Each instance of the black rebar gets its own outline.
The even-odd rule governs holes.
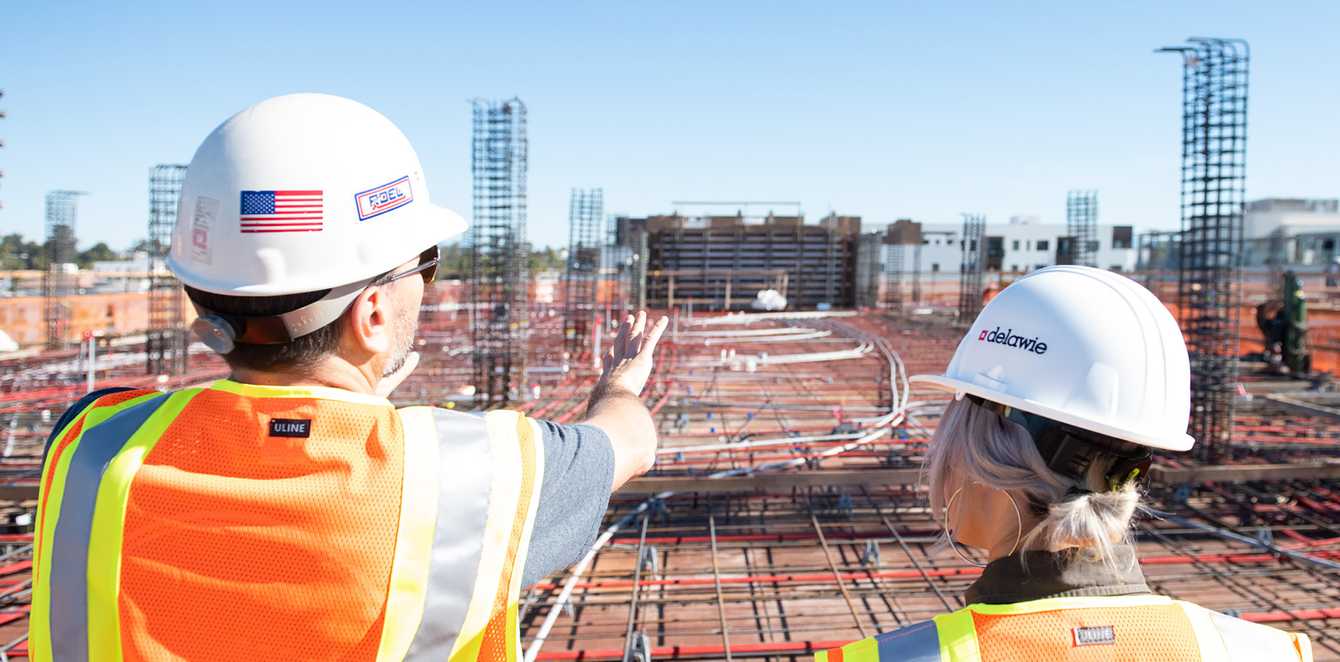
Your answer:
[[[476,403],[483,408],[502,406],[524,398],[525,363],[528,334],[528,272],[529,248],[526,238],[526,182],[528,154],[525,105],[517,98],[500,102],[478,99],[473,102],[472,166],[474,217],[470,232],[470,292],[473,369]]]
[[[181,285],[167,269],[166,260],[178,214],[178,203],[187,168],[185,165],[161,164],[151,168],[149,183],[149,210],[147,243],[146,247],[149,282],[149,309],[146,339],[146,372],[152,375],[180,375],[186,371],[188,340],[184,315]]]
[[[1192,412],[1189,433],[1198,441],[1196,452],[1204,460],[1215,462],[1230,458],[1237,366],[1245,185],[1246,126],[1249,50],[1247,43],[1239,39],[1191,38],[1188,45],[1159,49],[1183,56],[1183,126],[1181,180],[1181,227],[1179,247],[1178,310],[1191,361]]]

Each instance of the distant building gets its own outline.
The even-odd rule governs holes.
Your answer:
[[[1320,270],[1340,256],[1340,199],[1267,198],[1248,202],[1245,207],[1243,236],[1245,241],[1244,262],[1248,268],[1258,268],[1276,264]]]
[[[1011,273],[1023,273],[1065,262],[1071,238],[1065,224],[1046,224],[1037,222],[1036,217],[1015,216],[1006,224],[987,224],[985,231],[984,270]],[[919,223],[919,232],[912,232],[910,220],[888,225],[881,262],[888,272],[888,265],[901,263],[904,272],[914,270],[918,261],[921,274],[958,274],[964,248],[962,244],[962,224]],[[1133,227],[1128,225],[1098,225],[1093,266],[1119,272],[1129,272],[1135,269],[1137,256]]]
[[[862,227],[860,217],[829,214],[817,224],[807,224],[801,215],[775,215],[747,216],[741,212],[733,215],[664,215],[616,218],[616,250],[610,255],[618,265],[626,266],[634,301],[652,308],[672,308],[689,304],[705,310],[747,310],[761,290],[777,290],[794,309],[854,306],[856,241]]]

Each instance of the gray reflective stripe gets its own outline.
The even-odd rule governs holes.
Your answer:
[[[878,647],[879,662],[939,662],[940,658],[938,633],[934,621],[925,621],[891,632],[882,634],[875,637]]]
[[[87,591],[88,555],[92,522],[101,478],[108,465],[145,421],[166,401],[167,397],[158,397],[123,410],[84,432],[71,460],[65,477],[60,514],[54,531],[50,566],[50,629],[53,659],[79,661],[88,660],[88,619]]]
[[[1300,659],[1294,648],[1289,634],[1266,625],[1259,624],[1233,617],[1208,609],[1210,618],[1221,637],[1230,662],[1259,662],[1291,659],[1296,660]]]
[[[439,491],[434,538],[423,615],[406,659],[446,660],[463,626],[477,579],[488,512],[489,496],[493,478],[490,443],[484,417],[441,409],[434,409],[434,419],[440,452]]]

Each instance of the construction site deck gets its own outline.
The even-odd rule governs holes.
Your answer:
[[[963,331],[948,314],[896,314],[887,310],[675,316],[645,396],[663,436],[655,469],[613,496],[601,536],[584,562],[524,590],[521,639],[541,660],[807,658],[812,652],[925,619],[963,605],[963,590],[982,572],[943,545],[941,523],[930,513],[920,464],[947,397],[908,386],[907,375],[942,371]],[[1243,361],[1232,443],[1213,464],[1174,454],[1158,457],[1147,505],[1133,535],[1152,590],[1251,620],[1308,633],[1320,659],[1340,659],[1340,409],[1336,395]],[[24,656],[31,567],[31,518],[45,439],[64,408],[88,390],[87,363],[70,349],[7,359],[0,367],[0,419],[5,437],[2,496],[6,500],[0,650],[9,658]],[[532,370],[529,398],[511,406],[560,422],[579,422],[597,372],[589,354],[565,354],[562,320],[537,306],[526,359]],[[424,362],[393,397],[398,403],[469,407],[462,394],[472,375],[467,315],[425,309],[418,344]],[[144,339],[127,338],[98,358],[94,384],[173,389],[225,377],[226,366],[197,343],[191,350],[188,371],[169,378],[145,374]]]

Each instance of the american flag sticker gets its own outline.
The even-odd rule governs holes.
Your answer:
[[[265,191],[242,191],[240,201],[240,225],[242,233],[315,232],[323,229],[323,192],[319,190],[269,190]]]

